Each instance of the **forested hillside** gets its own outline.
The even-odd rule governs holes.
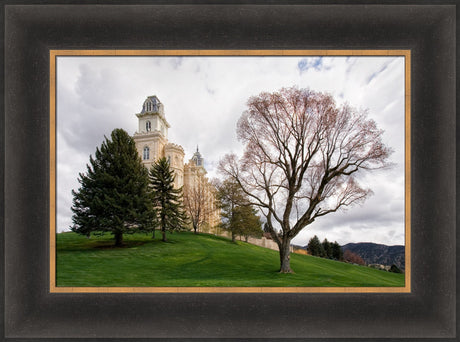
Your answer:
[[[393,264],[399,268],[403,270],[405,269],[405,247],[401,245],[389,246],[381,244],[369,243],[350,243],[342,246],[342,251],[349,250],[358,255],[368,264],[379,264],[391,266]]]

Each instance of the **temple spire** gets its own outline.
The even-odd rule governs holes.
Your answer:
[[[196,151],[193,156],[192,159],[195,163],[196,166],[204,166],[204,160],[200,152],[199,153],[199,148],[197,144],[197,148]]]

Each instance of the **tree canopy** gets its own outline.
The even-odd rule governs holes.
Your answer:
[[[150,231],[154,229],[154,222],[155,214],[152,208],[148,185],[148,174],[139,157],[133,140],[123,129],[114,129],[111,134],[111,140],[106,137],[100,148],[96,148],[95,157],[90,156],[90,162],[87,166],[87,173],[79,173],[80,188],[76,191],[72,189],[73,199],[73,222],[72,231],[88,236],[93,232],[100,234],[111,232],[115,238],[115,245],[121,246],[123,242],[123,234],[141,230]]]
[[[316,219],[363,201],[371,194],[371,190],[359,184],[357,175],[364,170],[370,170],[387,166],[387,160],[392,151],[382,141],[383,130],[379,130],[374,120],[368,119],[366,110],[358,110],[347,104],[337,105],[331,95],[304,89],[293,87],[270,93],[264,92],[247,100],[247,109],[238,121],[237,132],[238,137],[245,145],[245,152],[240,159],[234,154],[228,154],[222,159],[219,166],[222,173],[236,182],[250,199],[252,204],[258,206],[266,219],[268,229],[273,239],[278,245],[280,253],[280,272],[287,273],[292,271],[290,267],[290,242],[302,229],[313,223]]]

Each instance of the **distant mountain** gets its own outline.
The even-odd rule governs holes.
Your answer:
[[[294,250],[301,249],[302,249],[306,251],[308,246],[308,245],[303,246],[292,244],[290,245],[292,246]]]
[[[370,243],[350,243],[342,246],[342,251],[349,250],[358,255],[368,264],[379,264],[391,266],[393,264],[399,268],[403,270],[405,269],[405,247],[400,245],[393,246],[389,246],[380,244]]]

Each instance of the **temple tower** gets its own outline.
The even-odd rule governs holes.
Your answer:
[[[166,157],[170,162],[170,166],[175,174],[175,186],[178,188],[183,185],[183,159],[185,154],[183,148],[177,144],[168,143],[168,130],[170,126],[165,117],[163,104],[159,100],[156,95],[147,97],[144,102],[140,113],[135,114],[138,118],[138,130],[133,137],[136,144],[137,151],[141,157],[143,163],[149,170],[152,164],[162,157]]]

